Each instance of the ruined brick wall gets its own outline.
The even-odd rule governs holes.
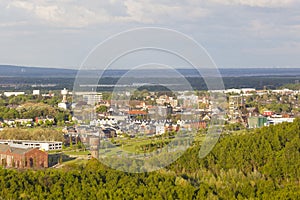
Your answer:
[[[42,151],[37,149],[33,149],[25,153],[25,158],[26,168],[47,168],[48,166],[48,153]]]

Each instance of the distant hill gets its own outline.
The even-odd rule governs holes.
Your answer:
[[[78,70],[74,69],[53,68],[37,67],[14,66],[12,65],[0,65],[0,77],[39,77],[72,78],[76,77]],[[280,77],[300,77],[300,68],[221,68],[219,70],[223,78],[224,77],[267,77],[271,76]],[[119,70],[109,70],[105,71],[104,76],[113,77],[119,77],[125,74],[129,70],[123,70],[117,69]],[[178,72],[187,77],[194,77],[199,76],[198,70],[193,69],[179,69]],[[161,73],[154,72],[156,73],[151,73],[155,76],[159,75],[165,75],[170,76],[168,75],[172,73],[167,73],[171,70],[165,69],[160,69]],[[142,70],[143,74],[151,74],[150,70]]]
[[[40,89],[46,88],[50,90],[59,90],[63,88],[73,88],[75,79],[79,70],[75,69],[51,68],[37,67],[32,67],[5,65],[0,65],[0,91],[13,90],[17,91],[30,90],[33,88]],[[223,78],[224,85],[226,89],[231,88],[252,88],[261,89],[265,88],[270,89],[275,89],[287,84],[292,84],[300,82],[300,68],[228,68],[219,70]],[[89,75],[99,75],[99,84],[108,85],[112,85],[117,84],[121,76],[123,78],[122,81],[126,81],[130,84],[141,83],[150,83],[150,84],[162,82],[161,79],[165,82],[167,77],[169,83],[178,84],[183,80],[177,76],[179,74],[167,69],[159,69],[160,71],[151,70],[147,69],[131,72],[127,70],[117,69],[119,70],[108,70],[104,72],[100,80],[100,70],[88,71],[79,74],[81,78],[86,77],[88,81]],[[199,90],[207,90],[207,86],[204,80],[197,70],[193,69],[178,69],[178,72],[183,75],[193,88]],[[111,91],[115,88],[112,86],[110,87],[98,87],[96,91]],[[142,86],[141,89],[160,90],[160,87]],[[210,71],[212,76],[216,75],[215,71]],[[178,90],[183,89],[178,86]],[[126,73],[126,77],[122,76]]]
[[[12,65],[0,65],[0,76],[3,77],[75,77],[76,73],[77,75],[77,70],[67,69],[50,68],[34,67],[10,66]]]

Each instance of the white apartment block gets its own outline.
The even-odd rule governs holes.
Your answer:
[[[83,101],[87,102],[87,104],[91,105],[95,105],[96,103],[101,102],[102,98],[102,94],[100,93],[98,94],[89,94],[83,95]]]
[[[4,96],[8,97],[12,96],[25,95],[25,92],[4,92]]]
[[[8,145],[12,147],[23,148],[38,148],[41,150],[47,151],[54,150],[61,150],[62,148],[62,142],[53,141],[38,141],[20,140],[0,140],[0,144],[4,144]]]

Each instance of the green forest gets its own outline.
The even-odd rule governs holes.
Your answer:
[[[84,164],[69,164],[60,169],[28,170],[0,169],[0,199],[186,199],[300,199],[300,119],[296,119],[293,123],[285,123],[253,130],[244,130],[242,134],[228,135],[223,135],[212,151],[204,159],[199,159],[198,154],[201,143],[195,142],[184,155],[175,162],[165,168],[155,172],[147,173],[127,173],[114,170],[103,165],[97,160],[93,159]],[[120,159],[115,162],[122,162]]]

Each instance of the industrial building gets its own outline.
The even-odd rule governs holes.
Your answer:
[[[1,161],[0,165],[4,167],[26,168],[47,168],[48,166],[48,153],[40,150],[36,148],[26,148],[28,149],[13,147],[4,144],[0,144],[0,161]]]
[[[50,141],[39,141],[21,140],[0,140],[0,144],[4,144],[8,145],[12,147],[21,148],[37,148],[40,150],[46,151],[55,150],[61,150],[62,148],[62,142]]]

